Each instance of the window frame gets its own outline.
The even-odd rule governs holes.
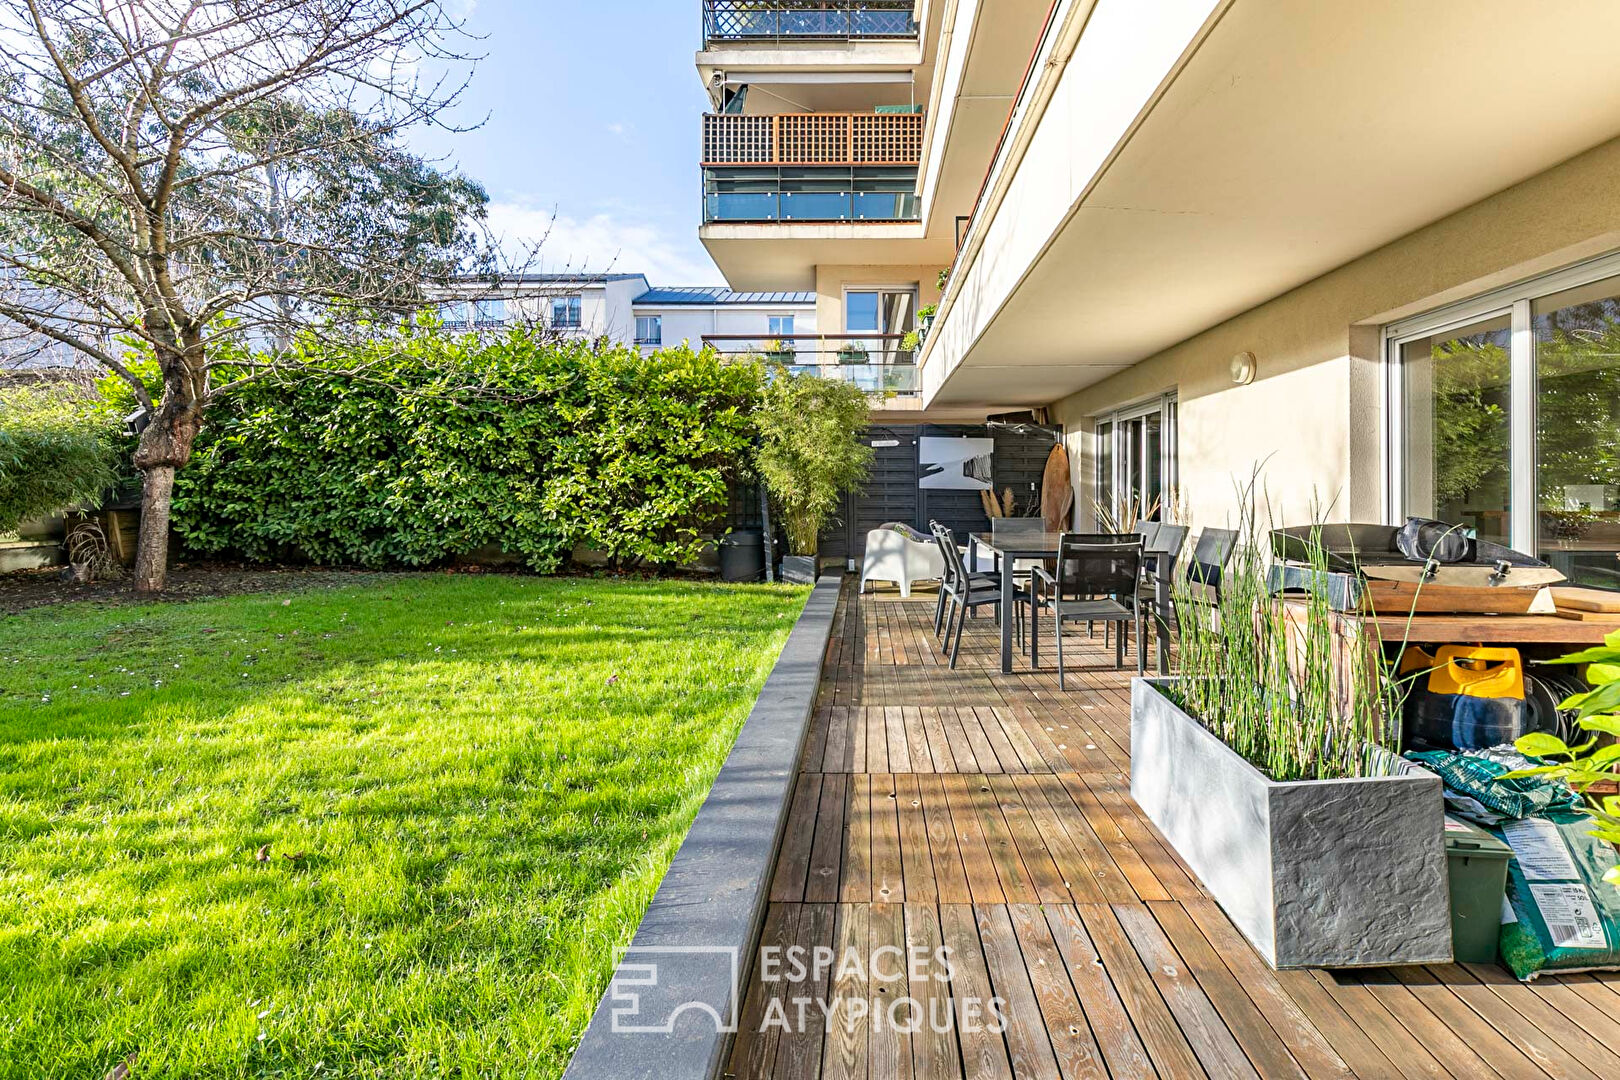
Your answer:
[[[1532,304],[1536,300],[1613,277],[1620,296],[1620,252],[1615,252],[1530,278],[1384,326],[1381,359],[1384,406],[1384,509],[1387,524],[1398,524],[1406,519],[1406,406],[1402,350],[1406,344],[1493,317],[1510,317],[1509,456],[1509,543],[1514,550],[1533,554],[1538,546],[1537,453],[1539,392]]]
[[[791,338],[795,336],[796,316],[791,314],[785,315],[768,315],[767,332],[772,340],[782,340]],[[785,322],[786,330],[781,328]]]
[[[1092,417],[1092,463],[1093,501],[1102,501],[1106,495],[1114,496],[1110,501],[1117,505],[1117,495],[1128,486],[1122,483],[1129,468],[1128,456],[1121,452],[1123,435],[1129,423],[1152,415],[1160,416],[1160,520],[1171,511],[1179,489],[1179,390],[1170,390]],[[1105,438],[1111,444],[1109,457],[1110,475],[1104,476],[1103,445]],[[1100,430],[1105,424],[1110,428],[1106,435]]]
[[[551,301],[551,327],[556,330],[574,330],[581,329],[583,324],[583,313],[582,296],[577,294],[553,297]],[[568,319],[558,319],[559,304],[568,315]]]
[[[662,334],[662,314],[635,315],[635,338],[634,343],[638,346],[646,346],[661,347],[663,343]],[[642,329],[643,323],[650,323],[655,330],[655,334],[650,337],[644,335]]]

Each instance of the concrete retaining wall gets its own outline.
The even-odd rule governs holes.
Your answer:
[[[830,575],[819,580],[719,775],[647,911],[566,1072],[564,1080],[707,1080],[719,1074],[740,1012],[740,991],[767,906],[769,882],[785,825],[792,790],[815,701],[839,593],[840,578]]]

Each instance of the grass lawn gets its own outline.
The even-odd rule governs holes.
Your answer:
[[[0,1078],[99,1078],[133,1051],[132,1077],[556,1077],[606,984],[613,946],[627,941],[721,764],[808,593],[785,588],[402,574],[350,586],[171,605],[43,608],[0,619]]]

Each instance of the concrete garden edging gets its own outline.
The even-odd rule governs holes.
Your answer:
[[[725,1022],[741,1014],[740,990],[767,908],[770,878],[782,838],[799,761],[817,695],[842,579],[830,575],[820,578],[740,732],[736,742],[646,912],[565,1073],[565,1080],[703,1080],[719,1075],[732,1035]]]
[[[1441,780],[1390,755],[1391,775],[1364,779],[1273,782],[1170,700],[1161,690],[1169,680],[1137,679],[1132,684],[1131,795],[1253,945],[1274,968],[1383,966],[1449,962],[1453,956]]]

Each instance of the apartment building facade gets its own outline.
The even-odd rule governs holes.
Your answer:
[[[478,277],[465,278],[446,290],[439,302],[439,316],[451,329],[494,330],[516,323],[542,326],[561,334],[592,339],[605,338],[648,351],[686,343],[697,349],[709,345],[723,352],[740,354],[781,353],[781,341],[815,337],[816,305],[813,293],[785,291],[738,292],[724,287],[694,286],[653,287],[643,273],[531,274],[510,276],[494,282]]]
[[[870,326],[861,292],[877,291],[903,326],[906,306],[937,304],[931,327],[913,355],[915,394],[873,402],[882,421],[964,421],[1026,409],[1060,427],[1074,463],[1079,525],[1097,502],[1178,502],[1197,525],[1229,520],[1239,484],[1260,467],[1273,515],[1292,523],[1319,506],[1333,519],[1378,521],[1418,514],[1449,519],[1548,559],[1585,584],[1620,585],[1620,163],[1620,72],[1604,55],[1620,24],[1620,5],[1600,0],[1312,3],[1285,0],[927,0],[906,4],[705,0],[705,44],[697,63],[716,112],[705,120],[703,240],[734,288],[813,288],[824,331]]]

